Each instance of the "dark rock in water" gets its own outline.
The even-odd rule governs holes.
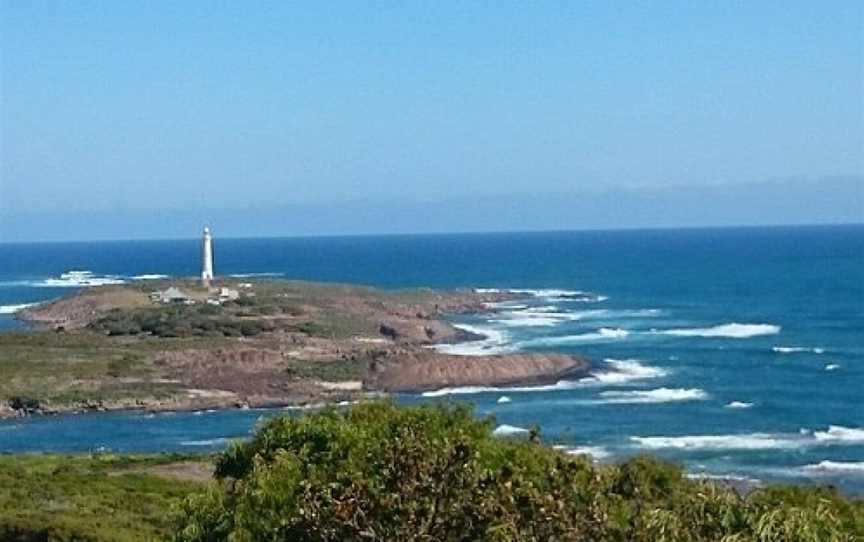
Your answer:
[[[16,396],[9,399],[7,403],[10,409],[14,411],[18,415],[29,415],[41,412],[41,407],[40,402],[38,399],[27,397]]]

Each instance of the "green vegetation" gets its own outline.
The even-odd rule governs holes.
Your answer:
[[[0,541],[137,541],[141,540],[210,541],[552,541],[716,541],[735,542],[854,541],[864,536],[864,502],[845,499],[828,488],[775,487],[756,490],[745,498],[722,485],[688,480],[677,467],[640,457],[619,465],[595,466],[585,457],[571,457],[537,443],[492,438],[492,421],[476,419],[468,408],[447,406],[398,408],[389,403],[368,403],[343,411],[329,410],[301,417],[272,419],[262,426],[251,441],[236,444],[216,459],[216,481],[210,477],[211,463],[193,456],[51,455],[0,456]]]
[[[295,378],[306,379],[306,378],[324,381],[332,382],[356,380],[362,379],[365,372],[365,364],[352,359],[338,359],[336,360],[325,360],[317,361],[303,360],[294,362],[286,368],[286,372]]]
[[[640,457],[619,465],[596,467],[585,457],[571,457],[533,442],[502,441],[491,437],[492,422],[477,420],[466,407],[435,407],[398,408],[388,403],[370,403],[342,412],[331,410],[300,418],[281,418],[268,421],[250,442],[236,444],[218,458],[216,474],[221,484],[183,500],[175,541],[239,540],[346,541],[354,540],[501,541],[593,540],[612,541],[850,541],[864,535],[864,504],[846,500],[829,489],[779,488],[757,490],[744,499],[731,489],[711,483],[687,480],[677,467]]]
[[[186,496],[201,489],[204,483],[167,477],[158,471],[185,458],[177,456],[123,456],[107,455],[81,456],[0,456],[0,540],[24,542],[37,541],[127,541],[162,540],[170,536],[170,511]]]
[[[0,333],[0,401],[15,409],[33,409],[37,407],[78,403],[84,401],[111,400],[119,398],[133,400],[146,397],[169,397],[180,389],[176,384],[164,382],[147,382],[156,375],[151,356],[152,352],[170,347],[161,341],[128,343],[92,333],[28,332],[24,333]]]
[[[226,337],[255,336],[264,331],[270,331],[275,327],[267,320],[246,320],[234,317],[222,316],[224,310],[222,306],[206,305],[187,306],[181,305],[129,310],[125,309],[115,309],[88,326],[93,330],[114,336],[146,334],[164,338],[191,337]]]

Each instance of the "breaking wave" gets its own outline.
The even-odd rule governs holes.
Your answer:
[[[256,273],[237,273],[228,275],[229,277],[236,278],[243,278],[266,277],[276,277],[283,276],[285,273],[273,272],[258,272]]]
[[[834,371],[840,368],[840,365],[836,364],[829,364],[824,367],[825,371]]]
[[[523,294],[538,298],[561,301],[592,302],[600,302],[608,300],[608,296],[600,295],[585,291],[548,288],[540,289],[510,288],[501,289],[499,288],[476,288],[474,292],[481,293],[506,293]]]
[[[492,355],[512,352],[516,350],[516,345],[511,344],[509,335],[502,331],[490,327],[480,326],[475,326],[464,324],[454,324],[454,327],[482,337],[482,339],[452,344],[438,344],[431,347],[438,352],[451,355],[472,356]]]
[[[748,409],[752,407],[753,403],[749,402],[733,401],[725,405],[725,408],[732,409]]]
[[[822,348],[814,347],[794,347],[776,346],[772,348],[772,352],[784,354],[793,353],[807,353],[822,354],[826,351]]]
[[[550,346],[565,345],[586,342],[618,340],[625,339],[630,335],[630,331],[619,328],[600,328],[594,332],[572,335],[567,335],[555,337],[544,337],[521,342],[519,346]]]
[[[564,447],[560,448],[568,455],[585,455],[589,456],[594,460],[600,460],[608,458],[612,455],[608,450],[601,446],[590,446],[586,445],[584,446]]]
[[[521,435],[529,433],[529,430],[521,427],[506,424],[502,424],[495,429],[492,434],[495,436],[501,437]]]
[[[0,314],[13,314],[28,307],[36,305],[38,303],[22,303],[24,304],[6,305],[0,305]]]
[[[856,428],[851,428],[835,425],[830,425],[826,431],[817,431],[813,432],[813,437],[819,441],[829,443],[837,442],[856,443],[864,443],[864,429]]]
[[[660,403],[704,400],[708,398],[708,394],[703,390],[696,388],[685,389],[681,388],[672,389],[668,388],[660,388],[651,390],[617,391],[608,391],[599,393],[602,398],[596,402],[602,404],[637,404]]]
[[[443,388],[436,390],[424,392],[420,395],[424,397],[440,397],[450,395],[462,395],[486,393],[497,393],[542,392],[577,389],[582,386],[580,381],[561,380],[553,384],[532,386],[512,387],[476,386],[453,387]]]
[[[196,440],[184,441],[180,442],[181,446],[193,447],[197,447],[214,446],[221,445],[230,441],[227,437],[220,437],[218,438],[202,440]]]
[[[648,449],[717,450],[751,450],[790,449],[836,445],[854,445],[864,443],[864,429],[831,425],[826,431],[809,431],[805,429],[798,434],[784,433],[762,433],[686,436],[654,436],[646,437],[634,436],[629,439],[642,447]]]
[[[169,275],[161,274],[143,274],[137,275],[130,277],[134,280],[158,280],[170,278]]]
[[[634,436],[629,439],[645,449],[653,449],[714,450],[757,450],[797,448],[807,444],[805,439],[791,435],[786,436],[763,433],[753,433],[749,434],[725,435],[681,436],[676,437],[664,436],[658,436],[644,437]]]
[[[92,271],[84,270],[73,270],[61,274],[58,278],[50,278],[28,284],[35,287],[66,288],[71,288],[101,286],[108,285],[125,284],[126,280],[120,276],[114,275],[96,275]]]
[[[451,387],[421,393],[423,397],[440,397],[450,395],[461,395],[485,393],[499,393],[542,392],[568,390],[599,386],[623,385],[632,381],[661,377],[667,374],[663,369],[643,365],[637,360],[622,360],[606,359],[606,365],[609,370],[594,372],[587,376],[578,380],[562,380],[553,384],[532,386],[500,387],[480,386]]]
[[[864,474],[864,462],[845,462],[825,460],[815,464],[805,465],[800,469],[810,474],[824,474],[847,473],[859,473]]]
[[[774,335],[780,333],[781,326],[770,324],[751,324],[729,323],[711,327],[657,330],[652,333],[680,337],[728,338],[746,338],[765,335]]]
[[[581,379],[581,382],[588,384],[615,385],[621,385],[632,381],[656,378],[666,376],[667,372],[663,369],[655,367],[643,365],[639,360],[633,359],[620,360],[608,358],[603,361],[613,370],[601,372],[592,372],[591,376]]]

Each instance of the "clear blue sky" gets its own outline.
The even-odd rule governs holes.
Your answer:
[[[192,237],[206,220],[223,236],[541,229],[864,221],[864,3],[857,1],[659,2],[336,2],[72,1],[0,0],[0,91],[0,240]]]

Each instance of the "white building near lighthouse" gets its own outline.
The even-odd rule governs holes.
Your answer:
[[[212,237],[209,228],[205,227],[203,232],[202,247],[202,266],[201,279],[203,284],[209,287],[214,277],[213,272],[213,256]]]

